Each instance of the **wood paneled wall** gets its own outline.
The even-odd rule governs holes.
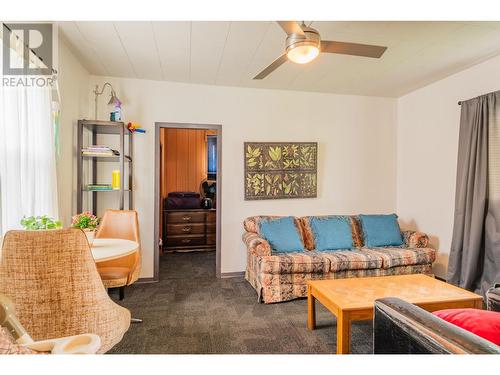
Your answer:
[[[187,129],[163,128],[160,130],[161,158],[161,191],[162,197],[166,197],[169,192],[178,191],[188,191],[199,192],[199,187],[202,180],[206,179],[207,175],[207,134],[215,134],[214,131],[198,129]]]

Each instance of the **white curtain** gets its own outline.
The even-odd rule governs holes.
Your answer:
[[[20,228],[20,221],[23,216],[42,215],[48,215],[58,219],[56,165],[51,90],[47,87],[40,88],[30,87],[1,87],[0,90],[0,237],[11,229]],[[22,55],[15,53],[15,58],[22,59]]]

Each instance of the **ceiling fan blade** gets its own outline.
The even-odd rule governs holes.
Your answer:
[[[373,58],[380,58],[387,48],[388,47],[380,46],[363,44],[353,43],[334,41],[327,41],[321,40],[321,52],[343,54],[351,55],[368,57]]]
[[[285,32],[287,35],[294,34],[302,36],[306,36],[305,35],[302,29],[298,23],[294,21],[277,21],[277,22]]]
[[[260,80],[266,77],[267,76],[279,67],[288,60],[287,55],[283,54],[274,61],[257,75],[252,79],[256,80]]]

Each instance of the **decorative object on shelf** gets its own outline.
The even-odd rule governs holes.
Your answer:
[[[96,228],[99,224],[100,219],[88,211],[73,216],[71,226],[75,228],[79,228],[84,231],[90,244],[93,242],[94,237]]]
[[[142,127],[140,124],[133,122],[129,122],[127,126],[127,127],[133,134],[134,132],[141,133],[146,133],[146,130],[142,129]]]
[[[86,190],[89,191],[109,191],[114,190],[111,184],[89,184],[87,185],[86,186]]]
[[[119,151],[111,149],[111,148],[107,146],[97,145],[92,145],[81,149],[83,150],[81,150],[83,156],[99,156],[101,157],[118,156],[120,155]]]
[[[37,216],[23,217],[20,222],[25,230],[42,230],[59,229],[63,227],[60,221],[45,215],[41,216]]]
[[[121,102],[116,95],[116,93],[114,89],[110,83],[106,82],[103,86],[101,90],[99,90],[99,85],[96,85],[94,90],[93,92],[95,96],[95,120],[97,120],[98,112],[98,96],[103,94],[106,87],[107,86],[109,86],[111,90],[110,99],[108,102],[108,105],[115,105],[115,116],[115,120],[111,120],[114,121],[120,121],[121,119]],[[118,104],[119,112],[119,119],[116,119],[116,108]]]
[[[284,143],[274,142],[244,142],[244,151],[245,200],[281,199],[294,198],[313,198],[317,196],[317,160],[318,144],[314,142],[288,142]]]
[[[115,98],[114,102],[115,108],[114,106],[114,111],[110,113],[110,120],[113,121],[121,121],[121,101],[116,98]]]
[[[120,170],[113,170],[112,173],[112,189],[115,190],[119,190],[120,188],[120,180],[121,182],[120,175]]]

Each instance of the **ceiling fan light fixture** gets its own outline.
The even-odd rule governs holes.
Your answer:
[[[303,31],[304,35],[292,34],[288,35],[286,42],[286,54],[289,60],[295,63],[304,64],[311,62],[320,54],[320,36],[316,29],[302,25],[301,28]]]
[[[317,45],[311,44],[305,41],[303,45],[298,43],[291,48],[287,49],[287,56],[289,60],[295,63],[301,64],[305,64],[310,62],[314,60],[318,56],[320,51]]]

